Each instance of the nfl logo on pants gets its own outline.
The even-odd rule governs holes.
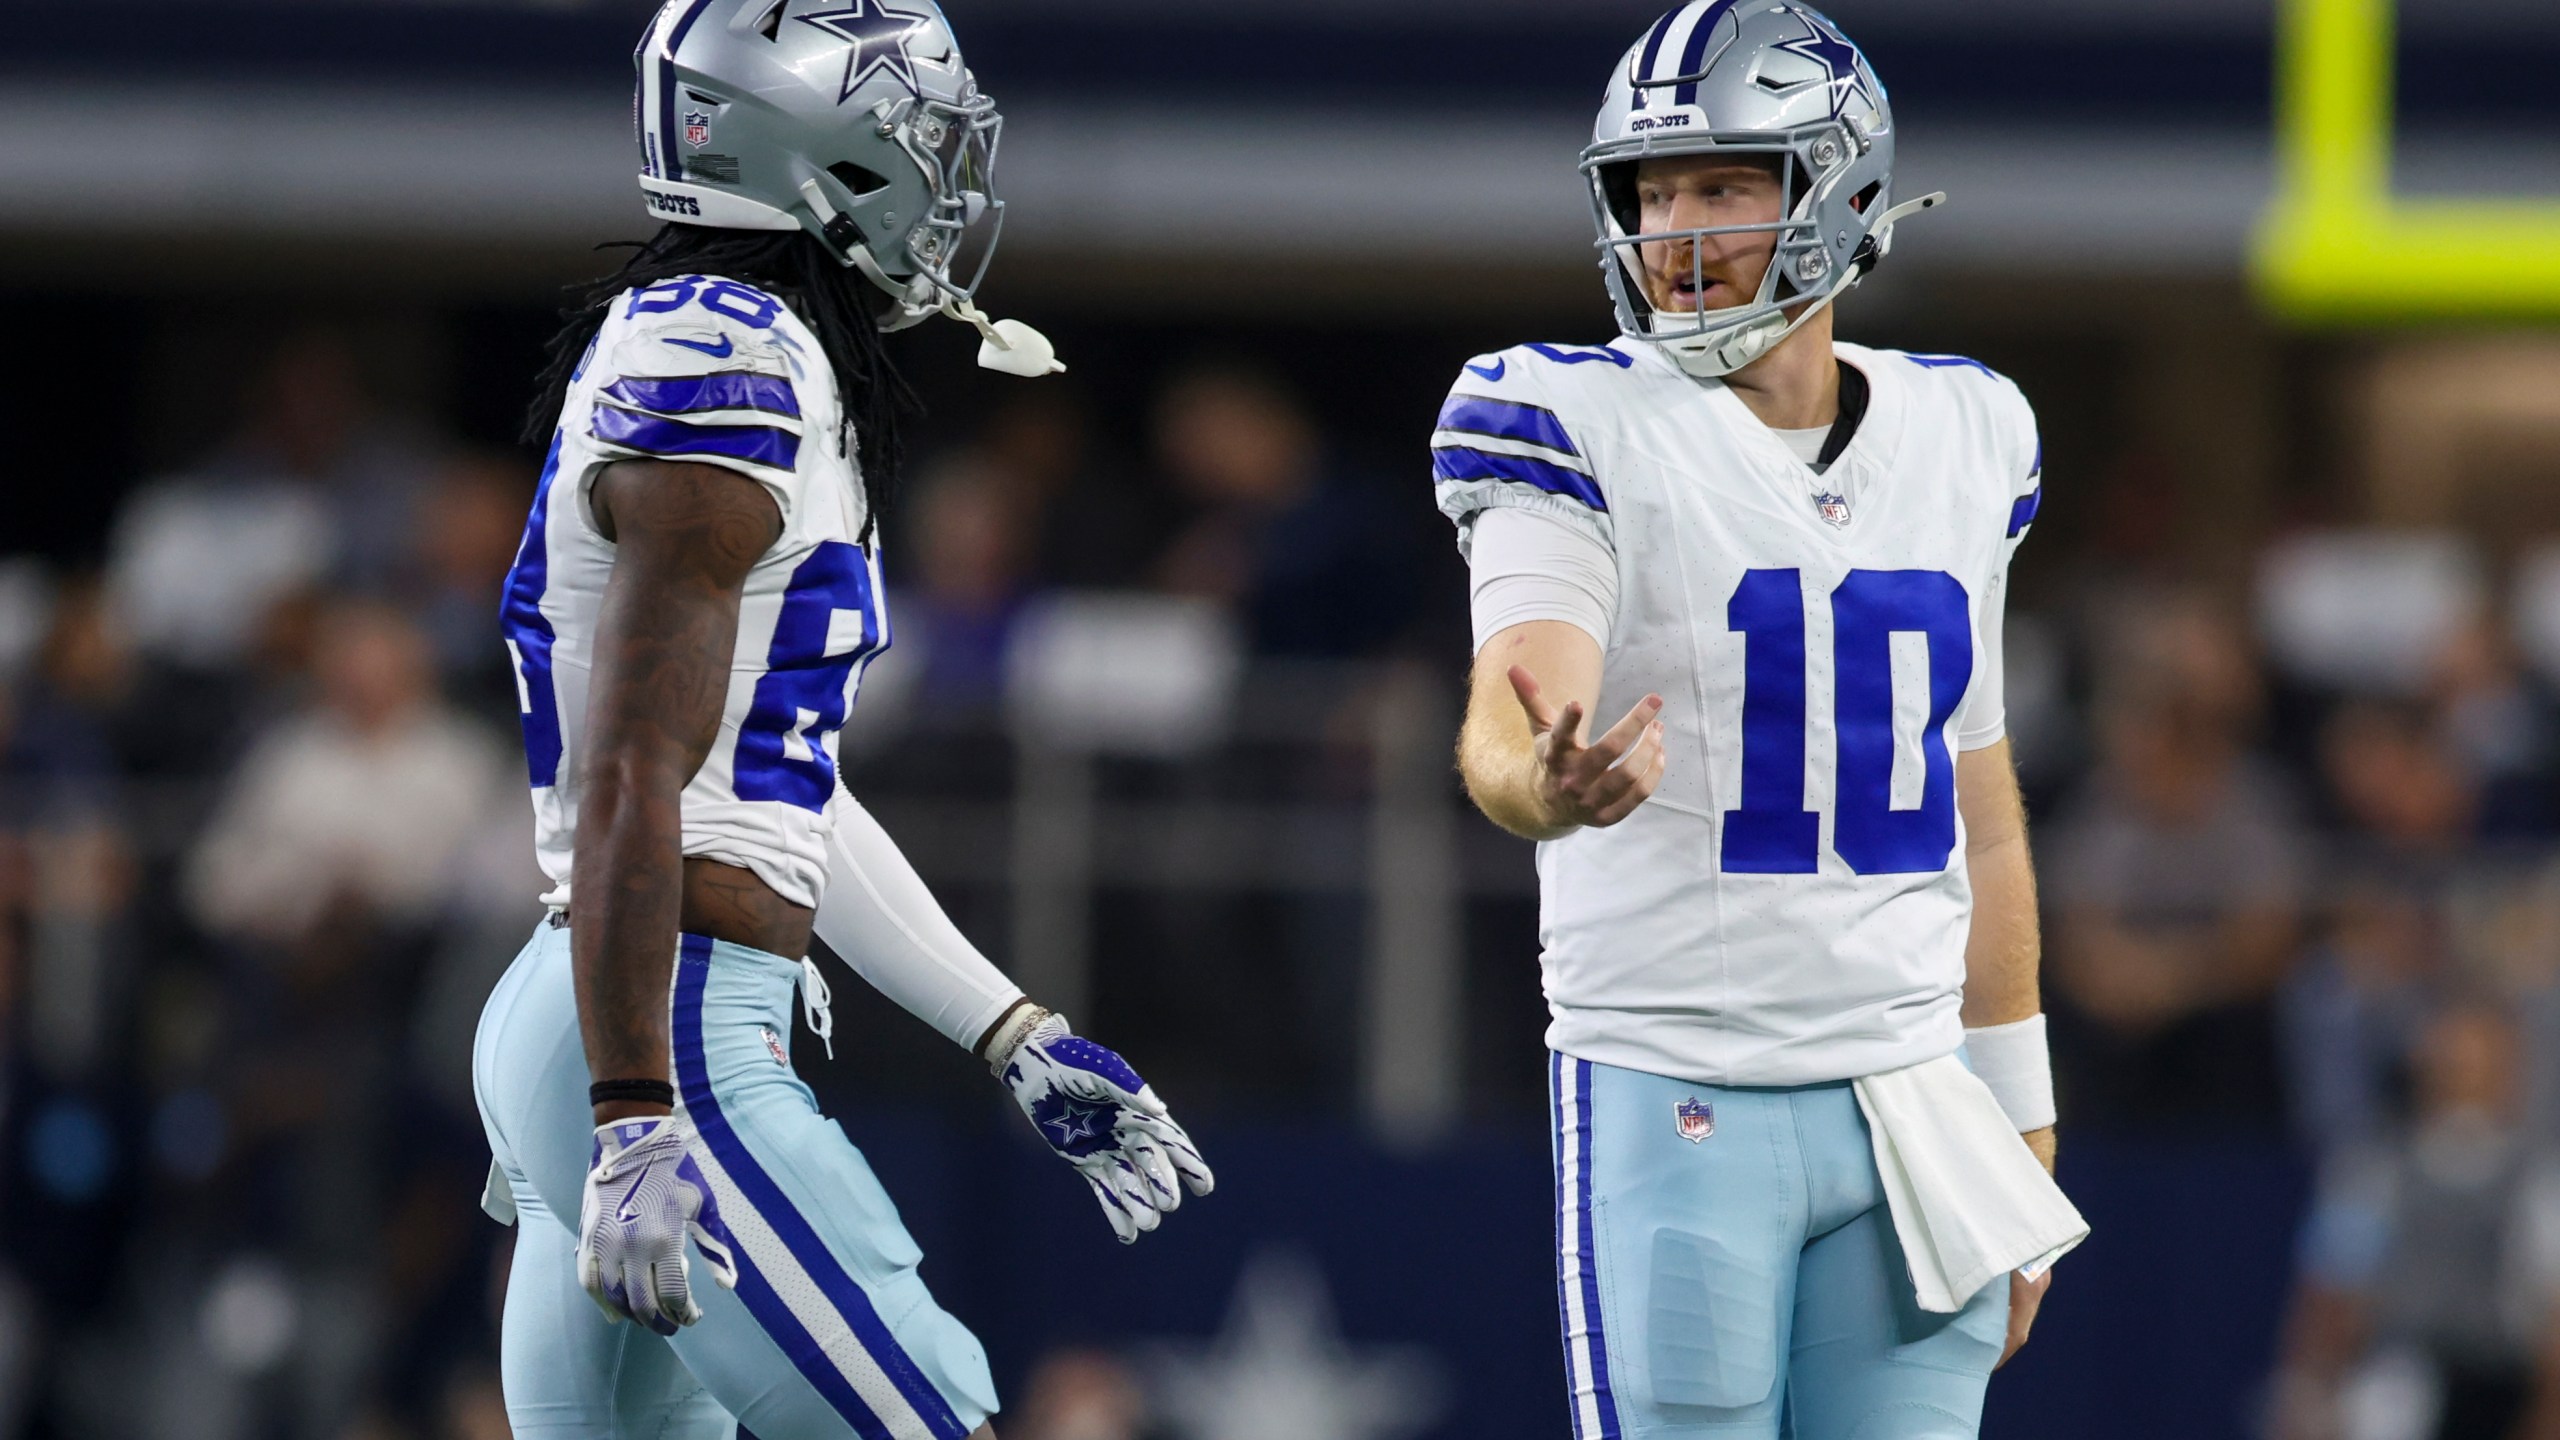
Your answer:
[[[1676,1128],[1679,1135],[1693,1143],[1701,1142],[1715,1132],[1713,1104],[1701,1102],[1693,1097],[1675,1103]]]

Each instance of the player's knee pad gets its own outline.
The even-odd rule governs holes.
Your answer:
[[[1647,1320],[1648,1365],[1657,1403],[1737,1410],[1760,1404],[1770,1398],[1779,1377],[1781,1278],[1765,1257],[1749,1256],[1709,1236],[1666,1228],[1654,1232],[1648,1277]]]

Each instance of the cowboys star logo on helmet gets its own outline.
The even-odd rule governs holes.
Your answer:
[[[912,93],[919,93],[913,57],[907,48],[909,40],[936,24],[934,12],[894,9],[875,0],[853,0],[848,8],[796,17],[800,22],[815,26],[851,42],[838,102],[851,98],[874,73],[886,73],[898,79]]]
[[[1877,104],[1877,95],[1867,89],[1868,76],[1858,51],[1840,36],[1811,20],[1804,21],[1807,34],[1791,41],[1780,42],[1773,48],[1778,52],[1800,56],[1821,66],[1825,73],[1824,81],[1832,98],[1832,113],[1836,118],[1845,112],[1853,96],[1871,109]],[[1762,69],[1763,85],[1784,84],[1784,79],[1765,64]]]

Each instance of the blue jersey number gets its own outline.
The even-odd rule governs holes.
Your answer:
[[[763,676],[758,681],[734,751],[733,788],[740,800],[786,802],[813,811],[822,811],[834,790],[836,771],[826,743],[845,721],[854,667],[887,646],[885,626],[865,552],[849,542],[822,542],[794,573],[783,597]]]
[[[1945,572],[1852,570],[1832,593],[1836,771],[1833,849],[1858,874],[1934,872],[1946,868],[1956,837],[1954,770],[1943,730],[1970,682],[1973,660],[1968,598],[1961,584]],[[1774,569],[1747,572],[1728,605],[1728,627],[1746,636],[1741,806],[1726,812],[1720,868],[1729,873],[1814,873],[1819,867],[1818,815],[1805,808],[1806,654],[1801,571]],[[1891,638],[1897,631],[1924,636],[1928,657],[1928,712],[1920,736],[1924,781],[1917,809],[1894,809],[1890,798],[1895,749]]]
[[[703,308],[759,330],[770,328],[782,308],[778,299],[752,288],[729,280],[705,280],[700,277],[684,277],[666,281],[634,293],[625,313],[626,318],[637,314],[670,312],[696,302]]]

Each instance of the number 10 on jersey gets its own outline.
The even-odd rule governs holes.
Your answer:
[[[1853,569],[1831,593],[1835,763],[1833,849],[1858,874],[1934,872],[1947,868],[1956,839],[1955,768],[1944,730],[1970,683],[1973,659],[1968,597],[1960,582],[1942,571]],[[1719,868],[1726,873],[1814,874],[1819,868],[1820,816],[1805,806],[1809,667],[1802,574],[1793,568],[1748,571],[1728,602],[1728,627],[1745,635],[1741,805],[1724,813]],[[1917,808],[1894,809],[1891,794],[1895,749],[1892,635],[1917,632],[1926,643],[1928,707],[1919,738],[1925,781]]]

